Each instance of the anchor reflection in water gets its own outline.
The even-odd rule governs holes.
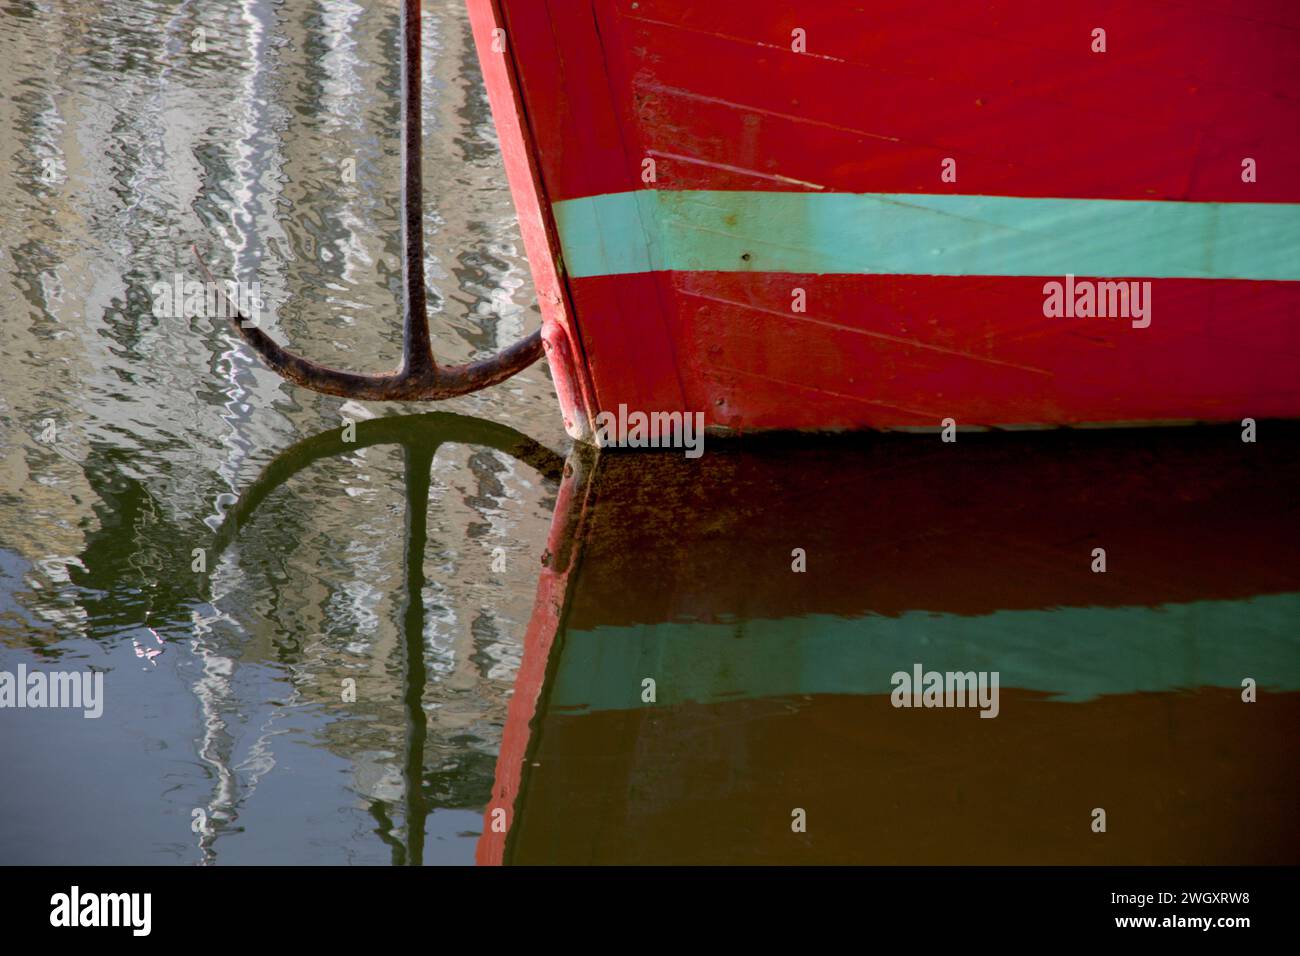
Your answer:
[[[1159,863],[1294,862],[1300,849],[1296,725],[1300,706],[1300,512],[1293,497],[1300,473],[1293,425],[1242,457],[1232,429],[970,436],[961,454],[911,436],[732,443],[692,463],[675,454],[600,453],[579,445],[566,461],[507,429],[465,424],[466,439],[507,451],[558,483],[556,505],[478,845],[478,863]],[[364,422],[351,445],[334,432],[294,446],[243,496],[218,536],[223,545],[272,488],[320,457],[387,441],[402,444],[406,465],[405,671],[407,835],[400,861],[420,863],[426,807],[420,789],[425,739],[422,588],[429,467],[455,416],[420,416]],[[1002,699],[997,719],[980,719],[977,710],[892,708],[891,675],[923,665],[927,670],[999,673]],[[1102,575],[1090,567],[1095,546],[1107,549],[1112,567]],[[1246,677],[1260,687],[1256,703],[1242,701]],[[1107,811],[1107,833],[1092,828],[1096,807]],[[807,571],[794,570],[794,550],[806,555]]]
[[[405,501],[402,625],[403,645],[402,701],[406,716],[403,769],[405,804],[405,843],[392,845],[394,864],[420,865],[423,861],[426,819],[430,811],[423,795],[424,755],[428,721],[421,701],[427,677],[424,655],[424,554],[427,542],[427,517],[431,467],[441,443],[467,444],[501,451],[532,467],[548,482],[558,482],[564,469],[564,461],[552,451],[512,429],[481,420],[448,413],[427,414],[378,419],[357,423],[351,440],[345,440],[344,428],[320,434],[299,442],[280,454],[226,513],[216,535],[212,551],[214,564],[265,499],[298,472],[324,459],[378,445],[397,444],[402,448]],[[386,834],[393,829],[390,822],[381,820]]]

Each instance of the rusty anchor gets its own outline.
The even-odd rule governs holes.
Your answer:
[[[402,168],[402,239],[404,250],[403,273],[403,359],[396,371],[380,374],[357,373],[328,367],[288,351],[248,320],[227,297],[228,313],[233,328],[254,350],[266,366],[293,383],[327,394],[364,400],[440,400],[476,391],[507,379],[535,362],[543,353],[543,339],[539,329],[491,357],[463,365],[439,366],[431,348],[426,305],[423,240],[420,0],[403,0],[401,14],[403,87]],[[215,281],[196,246],[194,252],[209,282]]]

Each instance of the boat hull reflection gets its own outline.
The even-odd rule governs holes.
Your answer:
[[[728,447],[689,463],[679,456],[609,454],[568,464],[478,853],[480,863],[1295,863],[1300,856],[1300,774],[1294,730],[1300,715],[1300,516],[1294,493],[1300,474],[1296,427],[1270,424],[1271,441],[1244,445],[1235,429],[962,437],[960,447],[911,438]],[[1000,674],[1000,704],[995,720],[966,707],[893,707],[893,673],[929,670]],[[1095,571],[1097,548],[1105,551],[1106,572]]]

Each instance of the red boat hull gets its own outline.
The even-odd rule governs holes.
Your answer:
[[[479,51],[543,312],[551,366],[571,434],[588,436],[599,411],[699,411],[710,428],[732,430],[962,427],[1220,421],[1300,415],[1300,126],[1297,115],[1300,14],[1288,3],[1207,1],[1190,10],[1119,1],[1102,9],[1080,3],[861,4],[832,0],[808,9],[779,0],[702,4],[687,0],[468,0]],[[1149,283],[1147,322],[1127,316],[1047,316],[1047,285],[1068,275]],[[853,217],[829,230],[824,220],[840,199],[908,214]],[[584,219],[592,203],[624,197],[635,204],[628,220]],[[971,201],[1014,222],[972,223],[955,212]],[[674,196],[694,200],[715,219],[683,219]],[[662,194],[665,217],[651,221],[642,194]],[[772,193],[787,196],[779,218],[762,211]]]

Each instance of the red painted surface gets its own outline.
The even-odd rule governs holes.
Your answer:
[[[502,154],[543,318],[543,340],[568,433],[579,438],[589,433],[594,394],[567,298],[567,292],[558,270],[559,248],[537,162],[538,151],[526,121],[509,44],[500,42],[504,37],[503,18],[496,0],[467,0],[471,25],[489,99],[502,149]]]
[[[779,175],[842,192],[952,192],[1021,196],[1300,202],[1300,17],[1292,0],[1250,3],[1214,0],[1179,6],[1130,0],[1109,3],[1025,0],[986,3],[834,0],[798,4],[783,0],[503,0],[551,201],[638,188],[643,155],[690,157],[659,162],[659,189],[800,189],[771,178]],[[1254,157],[1267,172],[1254,185],[1240,182],[1241,158]],[[936,173],[944,156],[958,159],[959,182],[943,184]],[[1091,31],[1107,30],[1107,53],[1091,53]],[[807,55],[790,51],[794,28],[806,30]]]
[[[1300,415],[1300,282],[1155,280],[1153,326],[1138,331],[1117,320],[1047,320],[1041,316],[1043,278],[658,274],[573,280],[556,273],[550,202],[642,188],[642,159],[656,159],[656,188],[931,192],[1079,198],[1300,202],[1300,9],[1290,2],[1205,0],[1189,5],[1066,2],[910,3],[654,0],[495,0],[470,0],[493,105],[547,320],[564,327],[578,369],[571,374],[590,409],[699,410],[708,424],[739,430],[935,426],[949,416],[962,425],[1207,420]],[[484,30],[499,22],[507,30],[509,59],[483,51]],[[809,313],[790,313],[790,288],[807,290]],[[958,182],[941,182],[940,161],[957,159]],[[1257,160],[1258,182],[1240,180],[1244,157]],[[1106,29],[1107,53],[1090,51],[1095,27]],[[807,54],[790,51],[795,28],[806,30]]]
[[[598,388],[632,407],[675,407],[673,387],[679,375],[685,408],[706,410],[707,421],[737,429],[934,426],[947,416],[963,424],[1116,422],[1285,417],[1300,413],[1300,283],[1158,279],[1153,284],[1154,318],[1149,328],[1134,330],[1128,320],[1044,318],[1042,278],[667,273],[650,276],[580,279],[572,282]],[[665,315],[676,353],[634,350],[628,310],[648,301],[668,304],[643,322]],[[792,287],[807,290],[808,312],[790,313]]]

